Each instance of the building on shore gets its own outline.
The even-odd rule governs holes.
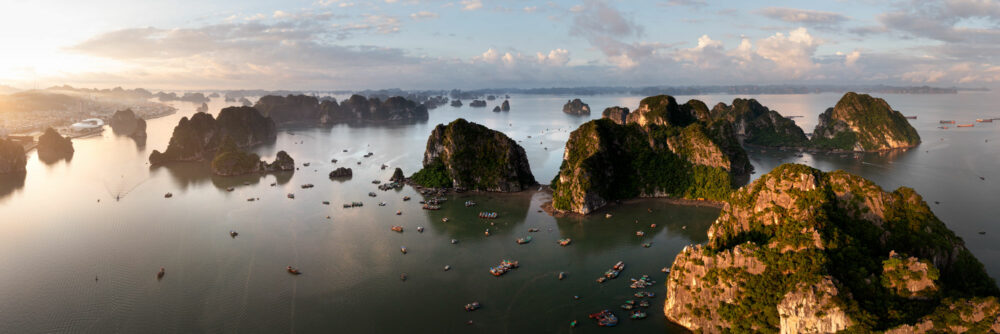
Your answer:
[[[71,125],[70,129],[75,132],[89,132],[104,126],[103,120],[96,118],[92,118],[90,119],[86,119]]]

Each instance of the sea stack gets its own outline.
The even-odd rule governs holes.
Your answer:
[[[628,113],[626,109],[605,110],[605,118],[585,123],[571,133],[567,142],[562,166],[550,185],[554,190],[552,207],[555,211],[588,214],[612,201],[640,197],[668,197],[694,199],[724,200],[739,181],[747,176],[752,168],[729,123],[708,121],[707,110],[700,101],[694,100],[679,106],[673,97],[663,95],[644,98],[635,112]],[[626,123],[620,124],[611,119],[623,119]]]
[[[140,139],[147,137],[146,130],[146,121],[138,116],[130,109],[124,109],[115,112],[109,122],[112,129],[115,134]]]
[[[277,138],[274,120],[263,116],[255,109],[251,107],[229,107],[221,110],[217,119],[206,113],[197,113],[189,119],[185,117],[181,119],[175,128],[166,151],[162,153],[155,149],[150,156],[150,163],[156,165],[176,161],[202,161],[213,159],[224,138],[228,136],[238,148],[242,149],[273,141]]]
[[[52,162],[63,159],[71,159],[75,151],[73,147],[71,139],[61,136],[57,131],[52,128],[47,128],[43,135],[39,137],[37,149],[38,153],[40,159],[47,162]]]
[[[350,178],[353,176],[353,172],[351,168],[340,167],[329,173],[329,178],[333,179],[338,178]]]
[[[581,99],[577,98],[566,102],[563,107],[562,112],[573,115],[589,115],[591,111],[589,105],[584,103]]]
[[[718,333],[723,331],[801,333],[866,332],[908,333],[919,332],[950,332],[957,328],[978,328],[986,332],[1000,330],[1000,304],[997,299],[1000,290],[962,240],[931,212],[925,201],[912,189],[903,187],[888,193],[869,180],[841,171],[826,173],[803,165],[785,164],[737,191],[727,200],[720,216],[708,229],[708,241],[704,244],[687,246],[676,257],[669,271],[664,312],[668,319],[695,332]]]
[[[802,129],[791,119],[782,116],[777,112],[762,105],[755,99],[738,99],[733,99],[732,106],[721,103],[717,104],[711,111],[711,117],[731,123],[736,135],[741,137],[746,144],[761,146],[782,147],[804,147],[809,145],[809,141]]]
[[[245,152],[239,149],[231,137],[227,135],[224,138],[211,163],[211,168],[214,174],[222,176],[234,176],[258,173],[266,173],[288,171],[294,171],[295,166],[294,160],[284,151],[278,152],[275,161],[271,163],[264,162],[257,154]]]
[[[23,146],[13,141],[11,141],[0,138],[0,175],[8,174],[23,173],[26,171],[27,158]]]
[[[501,132],[483,126],[460,118],[446,125],[440,123],[432,132],[428,139],[423,161],[424,168],[411,176],[410,180],[425,187],[448,188],[500,192],[515,192],[524,190],[537,183],[532,175],[524,149],[514,141]]]
[[[885,100],[868,95],[849,92],[844,95],[833,108],[828,109],[819,117],[819,121],[813,133],[812,143],[815,148],[846,151],[863,151],[870,152],[913,147],[919,144],[921,140],[917,132],[900,112],[893,110]]]
[[[403,169],[396,167],[393,173],[393,174],[390,179],[391,182],[404,182],[405,180],[405,176],[402,170]]]

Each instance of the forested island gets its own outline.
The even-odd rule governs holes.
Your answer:
[[[193,115],[190,119],[186,117],[182,118],[174,129],[167,148],[163,153],[155,150],[149,155],[149,160],[152,165],[156,165],[176,161],[206,161],[214,158],[217,150],[222,144],[224,139],[228,137],[237,147],[242,149],[268,142],[273,142],[276,138],[276,128],[273,120],[260,114],[257,110],[251,107],[228,107],[221,110],[216,118],[209,114],[200,112]]]

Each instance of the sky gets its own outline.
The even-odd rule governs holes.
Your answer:
[[[82,87],[141,87],[167,89],[270,89],[315,90],[497,88],[605,86],[785,84],[871,84],[989,87],[1000,86],[1000,1],[978,0],[878,1],[863,0],[799,1],[607,0],[524,1],[518,0],[294,0],[290,1],[226,0],[123,1],[117,0],[58,1],[46,0],[0,0],[0,84],[23,88],[38,88],[66,84]]]

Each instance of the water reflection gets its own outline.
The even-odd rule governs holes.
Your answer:
[[[154,176],[164,170],[171,178],[176,186],[183,190],[209,182],[218,189],[222,190],[226,190],[227,188],[248,185],[256,185],[269,175],[273,175],[275,185],[283,185],[288,183],[294,174],[294,172],[285,172],[266,174],[251,174],[240,176],[225,177],[216,175],[211,172],[210,165],[205,162],[176,162],[163,165],[150,167],[151,172]]]
[[[24,187],[26,176],[26,172],[22,172],[20,173],[16,173],[0,175],[0,200],[2,200]]]
[[[45,153],[39,152],[38,155],[39,160],[47,165],[52,165],[61,161],[64,160],[68,163],[72,160],[74,153],[65,154],[49,153]]]

